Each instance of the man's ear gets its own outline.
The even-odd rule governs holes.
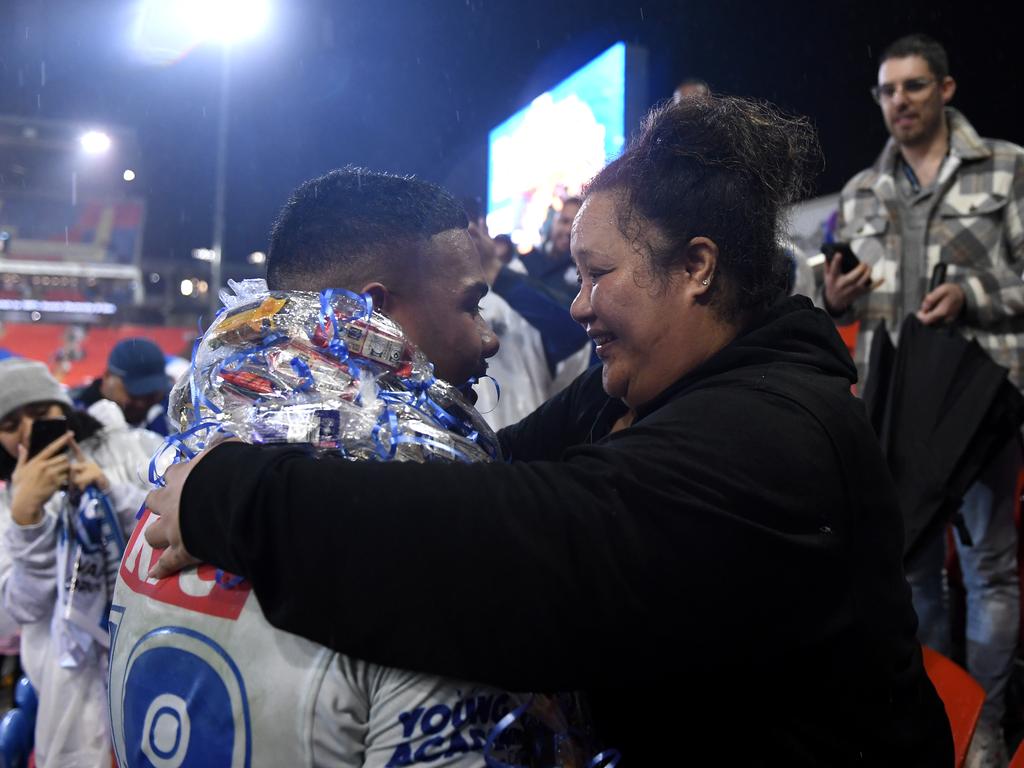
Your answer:
[[[948,104],[952,99],[956,90],[956,83],[953,77],[947,75],[942,81],[940,85],[942,99],[944,104]]]
[[[372,282],[367,284],[360,290],[360,294],[369,294],[373,302],[373,307],[380,310],[384,314],[390,317],[395,307],[395,297],[385,285],[379,282]]]

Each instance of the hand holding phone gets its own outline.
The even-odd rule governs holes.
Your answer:
[[[835,317],[841,316],[856,300],[879,286],[884,279],[872,280],[871,267],[867,264],[860,262],[847,243],[838,242],[824,244],[821,249],[827,261],[824,278],[824,290],[825,308]]]
[[[33,525],[41,519],[44,505],[54,493],[67,486],[70,469],[68,450],[72,435],[67,431],[67,422],[63,419],[48,420],[43,419],[34,421],[28,450],[19,447],[19,457],[11,479],[13,494],[11,506],[11,518],[19,525]],[[49,420],[57,424],[46,424]]]
[[[63,418],[53,418],[51,419],[36,419],[32,425],[28,454],[29,459],[33,458],[49,445],[63,436],[68,430],[68,421]]]
[[[841,259],[841,263],[840,267],[843,274],[849,273],[859,265],[860,261],[853,252],[849,244],[844,242],[834,242],[822,244],[822,252],[826,259],[827,263],[831,264],[832,260],[838,255]]]

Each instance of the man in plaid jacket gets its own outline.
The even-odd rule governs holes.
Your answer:
[[[872,334],[883,319],[891,331],[912,311],[925,324],[954,323],[966,336],[976,338],[997,362],[1009,369],[1011,380],[1021,388],[1024,377],[1024,149],[1007,142],[980,138],[961,113],[947,106],[956,90],[942,45],[923,35],[910,35],[895,42],[882,54],[875,95],[891,137],[875,164],[854,176],[841,191],[838,238],[849,243],[862,264],[843,275],[839,257],[827,267],[824,288],[825,307],[841,321],[861,319],[861,330],[855,356],[863,383]],[[957,542],[967,593],[967,664],[988,693],[976,741],[984,754],[998,762],[1004,695],[1018,641],[1019,601],[1014,514],[1016,480],[1022,459],[1016,439],[988,466],[965,497],[961,511],[974,543],[968,548]],[[944,540],[938,535],[906,564],[923,642],[947,654],[950,649],[948,616],[942,601]],[[946,282],[929,292],[930,274],[939,262],[947,264]]]

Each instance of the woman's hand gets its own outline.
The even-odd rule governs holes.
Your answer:
[[[76,442],[72,440],[71,446],[75,454],[75,462],[70,465],[71,481],[81,492],[85,490],[88,485],[95,485],[102,493],[107,493],[110,489],[110,482],[99,466],[87,459]]]
[[[33,525],[41,519],[44,505],[51,496],[67,484],[70,472],[70,460],[65,451],[72,439],[72,432],[67,432],[29,460],[25,447],[19,444],[17,463],[11,479],[13,494],[11,510],[12,519],[19,525]]]

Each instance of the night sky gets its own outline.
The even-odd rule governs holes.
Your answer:
[[[737,0],[678,2],[418,0],[276,0],[272,25],[264,36],[233,51],[226,252],[227,269],[264,245],[270,222],[292,188],[305,179],[347,163],[419,175],[447,185],[459,196],[484,194],[487,130],[620,38],[648,48],[651,100],[670,95],[674,83],[687,75],[707,79],[716,91],[764,98],[811,117],[818,126],[827,159],[818,190],[829,193],[874,159],[886,137],[880,116],[867,91],[876,76],[878,51],[894,38],[912,31],[929,32],[946,44],[960,89],[954,101],[982,134],[1023,143],[1020,21],[1007,16],[1016,3],[828,2],[752,2]],[[0,113],[116,123],[136,128],[143,154],[135,189],[149,201],[143,254],[153,259],[186,259],[191,248],[209,245],[212,222],[219,57],[214,46],[200,47],[174,63],[157,66],[139,63],[129,45],[135,3],[104,0],[0,0]]]

